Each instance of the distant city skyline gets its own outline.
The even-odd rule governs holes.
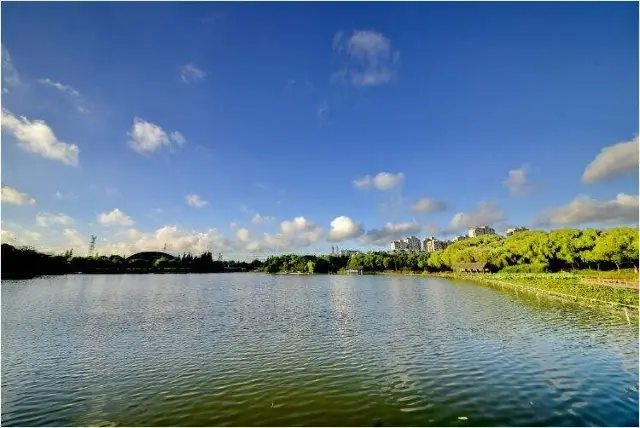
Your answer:
[[[507,228],[521,226],[533,229],[638,225],[638,3],[193,3],[122,3],[2,3],[2,241],[54,252],[72,249],[78,254],[88,254],[94,234],[96,253],[129,255],[144,250],[174,253],[210,251],[237,260],[287,253],[330,254],[332,245],[351,250],[388,250],[391,242],[411,236],[452,238],[466,233],[469,226],[487,225],[502,234]]]

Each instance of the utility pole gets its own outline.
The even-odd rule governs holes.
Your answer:
[[[92,235],[91,235],[89,251],[89,255],[92,256],[95,250],[95,245],[97,237],[98,236]]]

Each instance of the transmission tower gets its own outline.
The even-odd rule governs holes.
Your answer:
[[[95,245],[97,237],[95,235],[91,235],[89,251],[89,255],[93,255],[95,249]]]

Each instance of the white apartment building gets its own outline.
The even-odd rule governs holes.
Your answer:
[[[479,227],[473,227],[468,229],[468,237],[471,238],[483,235],[494,234],[495,234],[495,230],[492,228],[488,226],[481,226]]]
[[[424,240],[424,246],[423,244],[424,251],[428,252],[429,253],[444,249],[449,245],[449,241],[443,241],[439,240],[434,237],[431,237]]]
[[[506,236],[509,237],[518,232],[528,231],[529,229],[525,227],[515,227],[513,228],[507,228],[505,231]]]
[[[420,241],[416,236],[411,236],[411,237],[399,240],[394,241],[392,244],[392,249],[396,251],[400,251],[417,252],[421,251],[422,246]]]

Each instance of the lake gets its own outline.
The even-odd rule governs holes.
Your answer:
[[[627,426],[638,425],[638,324],[629,325],[624,316],[541,298],[520,295],[470,283],[431,278],[392,276],[295,276],[255,274],[182,275],[75,275],[2,282],[2,425],[43,426],[63,425],[190,426],[232,425],[391,426],[406,425],[469,426],[488,425]]]

